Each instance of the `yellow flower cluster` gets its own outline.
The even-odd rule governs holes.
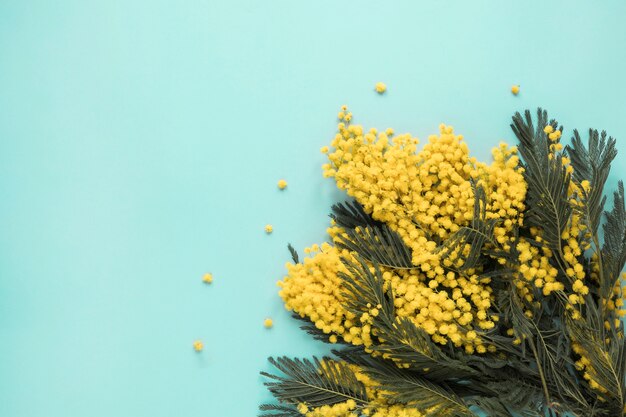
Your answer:
[[[583,378],[588,381],[591,388],[597,391],[602,394],[607,392],[606,388],[602,387],[596,380],[595,376],[596,372],[587,357],[584,349],[581,345],[577,343],[573,343],[572,348],[575,353],[579,355],[579,360],[575,364],[576,369],[583,373]]]
[[[511,238],[508,233],[516,224],[521,224],[526,187],[515,149],[502,144],[493,151],[494,160],[491,165],[484,164],[469,156],[469,150],[462,136],[455,135],[451,127],[442,125],[439,135],[433,135],[421,151],[417,152],[418,140],[409,134],[397,135],[390,129],[382,133],[372,128],[366,133],[361,126],[350,125],[347,108],[342,108],[337,134],[331,144],[332,152],[325,146],[321,152],[328,153],[329,163],[324,166],[324,176],[335,178],[338,186],[357,200],[374,219],[384,222],[397,232],[412,251],[412,261],[415,266],[412,270],[384,270],[383,278],[393,287],[398,315],[410,318],[429,333],[436,342],[444,344],[449,341],[470,351],[486,352],[489,347],[483,345],[475,330],[493,328],[495,318],[489,314],[492,296],[489,280],[479,278],[479,271],[469,269],[463,273],[456,271],[462,264],[462,257],[442,257],[438,248],[440,242],[472,221],[474,210],[474,193],[471,181],[475,181],[485,189],[487,197],[486,217],[498,220],[495,234],[498,244],[507,249]],[[349,343],[368,346],[371,342],[370,325],[372,312],[356,317],[341,307],[341,281],[336,274],[342,267],[339,256],[351,256],[328,244],[321,250],[315,245],[306,251],[316,253],[301,264],[287,266],[289,275],[279,284],[286,307],[309,319],[325,332],[340,336]],[[344,231],[334,225],[328,231],[334,242]]]
[[[287,309],[309,319],[319,329],[330,335],[330,342],[337,342],[337,336],[342,337],[346,342],[361,345],[369,346],[371,342],[370,326],[361,322],[354,314],[344,308],[341,284],[341,280],[338,275],[339,272],[347,272],[341,261],[340,256],[350,256],[349,252],[340,250],[336,247],[324,242],[321,246],[316,244],[305,249],[305,253],[313,256],[303,258],[302,263],[294,264],[290,263],[286,264],[288,276],[277,284],[281,289],[279,293],[283,300]],[[336,235],[336,228],[329,228],[329,232]]]
[[[351,399],[343,402],[332,405],[326,405],[309,410],[308,406],[304,404],[299,404],[298,411],[307,417],[359,417],[358,413],[353,411],[356,407],[356,402]]]
[[[209,284],[213,282],[213,275],[210,273],[205,273],[202,280],[203,280],[204,283]]]
[[[516,283],[522,294],[529,302],[533,301],[530,289],[531,285],[541,289],[544,295],[549,295],[555,291],[561,291],[565,288],[562,283],[557,281],[558,270],[550,264],[551,252],[547,247],[538,247],[542,241],[539,231],[532,227],[531,232],[532,238],[520,238],[516,248],[518,252],[519,270],[520,274],[527,282],[521,280]]]
[[[519,277],[516,283],[520,293],[530,303],[534,302],[532,292],[539,288],[545,296],[571,288],[571,293],[565,293],[573,318],[580,318],[580,306],[589,290],[590,280],[597,279],[597,256],[592,257],[592,274],[588,278],[579,258],[582,252],[590,248],[589,237],[580,212],[583,195],[590,191],[588,182],[577,185],[572,181],[569,194],[574,213],[562,235],[561,266],[554,259],[555,254],[545,245],[540,228],[531,228],[529,236],[518,238],[512,231],[523,223],[524,203],[527,189],[516,148],[502,143],[492,150],[493,162],[489,165],[472,158],[463,137],[454,133],[452,127],[441,125],[439,134],[430,136],[423,148],[418,151],[418,139],[408,134],[395,135],[392,129],[380,131],[350,124],[352,115],[344,105],[339,114],[338,132],[330,144],[321,149],[330,161],[323,166],[324,176],[334,178],[338,187],[355,199],[374,219],[385,223],[400,236],[411,250],[413,269],[394,269],[381,267],[384,279],[393,291],[397,316],[409,318],[428,333],[434,342],[462,347],[469,353],[493,351],[495,347],[486,345],[478,334],[495,327],[498,317],[491,312],[493,297],[489,279],[481,278],[481,269],[461,269],[470,245],[462,249],[462,253],[442,254],[440,244],[461,228],[469,225],[474,216],[474,183],[486,192],[485,218],[496,220],[493,238],[486,245],[504,252],[518,251],[518,263],[510,266],[517,269]],[[372,342],[372,322],[381,306],[372,306],[369,311],[357,316],[343,307],[342,282],[337,273],[346,272],[341,257],[350,259],[351,253],[335,246],[345,231],[334,223],[327,229],[331,242],[306,248],[303,263],[287,264],[287,275],[279,284],[286,308],[313,322],[333,343],[339,340],[368,348]],[[561,150],[561,132],[548,125],[544,130],[549,141],[552,158]],[[624,316],[622,289],[618,282],[611,299],[606,300],[606,306]],[[562,158],[567,171],[572,172],[570,160]],[[508,261],[503,257],[494,259],[503,264]]]
[[[626,271],[621,276],[621,282],[619,279],[616,283],[613,289],[612,297],[605,301],[606,308],[611,311],[616,311],[618,316],[622,317],[626,316],[625,302],[624,301],[626,298],[626,287],[622,287],[622,281],[626,281]],[[598,267],[597,263],[592,263],[592,268],[597,274]],[[616,327],[618,323],[615,323]]]
[[[480,213],[495,223],[493,234],[485,244],[493,260],[515,270],[517,290],[527,303],[526,315],[532,318],[531,306],[540,307],[533,295],[558,296],[573,319],[581,319],[586,296],[597,286],[602,269],[599,244],[591,234],[584,210],[591,187],[588,181],[569,181],[568,197],[572,213],[560,237],[559,245],[547,245],[541,227],[524,228],[522,237],[518,236],[518,227],[523,225],[527,187],[516,148],[503,143],[492,150],[492,164],[481,163],[471,156],[463,137],[454,133],[453,127],[441,125],[437,135],[431,135],[425,145],[418,150],[419,140],[409,134],[396,135],[392,129],[381,131],[351,124],[353,115],[343,105],[339,113],[338,131],[330,145],[320,149],[329,159],[323,167],[324,176],[335,180],[338,187],[357,201],[372,218],[385,224],[399,236],[410,250],[412,268],[392,268],[379,265],[385,285],[392,289],[396,316],[407,318],[430,335],[433,341],[442,345],[451,344],[470,353],[496,352],[495,346],[487,344],[479,334],[496,326],[499,316],[494,313],[491,283],[480,267],[464,268],[464,262],[471,248],[468,243],[449,253],[441,250],[443,243],[475,218],[476,190],[485,190],[485,201]],[[287,275],[278,284],[286,308],[309,320],[328,336],[331,343],[341,341],[365,347],[366,352],[378,335],[373,328],[374,319],[380,314],[381,305],[367,305],[368,310],[357,314],[346,309],[340,273],[349,273],[342,260],[354,258],[355,254],[337,244],[347,237],[346,231],[332,221],[328,229],[329,241],[304,248],[305,256],[300,263],[286,263]],[[304,403],[298,405],[298,412],[307,417],[421,417],[431,411],[387,403],[385,393],[378,390],[375,382],[351,364],[359,380],[365,385],[370,404],[358,404],[352,399],[336,404],[312,408]],[[573,341],[576,368],[601,399],[608,391],[598,383],[598,375],[582,345]],[[561,161],[567,173],[573,174],[572,162],[562,154],[561,131],[550,124],[544,128],[549,150],[548,156],[554,163]],[[600,300],[601,307],[621,317],[626,315],[625,303],[626,291],[619,280],[606,300]],[[523,341],[513,328],[505,332],[517,346]],[[621,321],[612,318],[604,323],[607,330],[618,328]],[[587,271],[581,257],[585,253],[591,254]],[[519,86],[511,91],[517,95]]]

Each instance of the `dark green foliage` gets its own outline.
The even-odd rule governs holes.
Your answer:
[[[259,407],[260,411],[263,411],[267,413],[260,414],[260,417],[302,417],[301,413],[297,410],[295,406],[288,404],[289,405],[268,404],[264,404]]]
[[[352,399],[358,404],[366,404],[368,399],[363,384],[357,380],[353,371],[344,363],[326,359],[323,365],[317,357],[312,360],[304,359],[292,359],[285,357],[269,358],[269,362],[286,376],[275,375],[264,372],[260,374],[270,379],[265,384],[269,390],[280,402],[293,404],[304,403],[310,406],[315,407],[325,405],[331,405]]]
[[[363,258],[357,257],[356,263],[346,259],[342,260],[348,271],[348,273],[339,272],[339,276],[343,281],[344,295],[346,299],[346,308],[358,315],[369,309],[368,304],[374,307],[380,305],[382,309],[381,313],[381,317],[395,317],[395,308],[392,302],[387,302],[387,300],[391,300],[392,296],[389,289],[386,290],[384,282],[380,268],[376,267],[374,273],[371,272],[368,265]]]
[[[378,226],[360,226],[354,229],[345,229],[346,236],[340,238],[337,244],[340,248],[345,248],[360,255],[369,262],[374,262],[380,265],[396,269],[410,269],[415,268],[411,260],[411,252],[398,234],[385,225]]]
[[[288,245],[288,249],[291,255],[293,262],[297,264],[298,262],[299,264],[299,256],[297,252],[293,246],[289,243]]]
[[[603,264],[602,285],[602,294],[606,296],[613,289],[626,262],[626,217],[624,187],[623,182],[619,181],[618,190],[614,193],[613,204],[613,209],[610,211],[605,211],[606,221],[603,226],[604,234],[604,245],[602,246],[601,255]]]
[[[623,338],[624,326],[621,321],[617,327],[613,326],[607,331],[604,325],[604,315],[593,297],[588,297],[586,305],[586,314],[582,320],[568,320],[567,325],[571,338],[582,346],[584,350],[588,352],[587,356],[591,363],[593,378],[597,383],[607,390],[606,396],[611,400],[602,403],[598,415],[608,416],[619,415],[618,411],[623,410],[626,399],[626,339]],[[616,317],[611,317],[611,323]],[[584,387],[589,386],[584,381]]]
[[[447,355],[444,351],[432,342],[429,335],[423,330],[418,327],[410,320],[406,318],[397,318],[390,327],[381,326],[381,330],[385,330],[385,340],[374,347],[374,351],[387,354],[389,358],[406,365],[411,369],[419,371],[430,379],[440,381],[451,379],[455,380],[478,375],[478,372],[460,360]]]
[[[475,329],[480,337],[497,348],[496,353],[470,354],[454,346],[434,343],[429,334],[410,319],[397,315],[392,288],[383,277],[383,269],[414,269],[411,252],[402,238],[386,225],[375,220],[356,202],[334,205],[331,216],[347,233],[337,244],[353,253],[352,259],[342,259],[347,273],[340,273],[345,308],[360,318],[367,313],[373,342],[368,348],[345,345],[332,353],[340,360],[326,362],[281,358],[269,360],[285,377],[262,372],[269,380],[266,385],[282,405],[263,405],[261,409],[266,417],[294,417],[300,415],[293,405],[303,402],[312,407],[336,404],[352,398],[360,408],[368,404],[365,388],[357,379],[350,365],[355,365],[374,380],[390,404],[399,403],[436,417],[473,417],[481,415],[492,417],[623,417],[626,400],[626,346],[623,323],[615,324],[617,312],[607,308],[606,301],[617,283],[626,262],[626,209],[623,183],[619,182],[611,210],[605,210],[603,191],[616,151],[614,139],[593,129],[585,146],[577,130],[565,152],[575,172],[569,176],[562,152],[550,152],[550,141],[543,128],[563,129],[540,108],[534,121],[529,111],[514,114],[511,127],[518,139],[527,190],[524,224],[513,231],[513,240],[531,236],[530,227],[541,229],[544,244],[554,254],[550,262],[559,272],[557,278],[567,289],[545,296],[540,288],[532,287],[532,303],[523,297],[516,288],[518,255],[515,242],[511,242],[511,248],[506,254],[494,237],[495,221],[487,219],[488,197],[479,182],[472,183],[475,200],[473,220],[444,241],[437,241],[441,256],[462,257],[462,266],[453,271],[460,274],[470,268],[477,269],[480,279],[489,279],[495,296],[489,313],[499,318],[497,326],[489,331]],[[566,274],[562,234],[576,212],[592,236],[573,236],[579,240],[591,242],[599,267],[597,284],[586,278],[590,290],[581,309],[582,319],[574,320],[568,310],[572,282]],[[575,344],[585,351],[594,381],[607,390],[601,399],[576,365]],[[581,192],[582,207],[572,207],[569,193],[570,179],[582,189],[585,181],[589,181],[589,191]],[[310,323],[301,327],[316,338],[328,342],[328,335]],[[577,257],[589,277],[594,266],[587,252]],[[293,260],[298,263],[297,252],[289,245]],[[602,242],[597,233],[601,225],[604,237]],[[504,264],[494,261],[496,257],[505,260]],[[462,251],[469,244],[469,253]],[[513,337],[506,332],[513,328]]]
[[[584,180],[588,181],[591,187],[589,193],[584,192],[585,208],[584,214],[593,234],[597,233],[606,199],[603,195],[604,186],[609,175],[611,163],[617,154],[615,138],[607,137],[606,131],[599,134],[597,130],[590,129],[587,148],[583,143],[578,131],[574,129],[574,134],[571,145],[566,146],[565,150],[570,159],[574,169],[573,176],[574,181],[580,185]]]
[[[541,391],[537,386],[529,384],[523,380],[511,377],[504,383],[501,381],[496,381],[485,384],[486,388],[490,390],[495,396],[491,397],[485,396],[475,397],[467,402],[477,406],[492,416],[512,416],[537,417],[542,416],[542,408],[543,408]]]
[[[364,211],[363,207],[357,201],[350,201],[352,202],[338,203],[332,206],[330,216],[336,223],[339,226],[346,229],[353,229],[359,227],[378,227],[383,225],[383,223],[377,221]]]
[[[416,373],[407,372],[402,370],[392,363],[381,363],[377,366],[366,368],[368,374],[378,382],[378,388],[389,392],[386,396],[390,401],[408,404],[424,411],[428,410],[427,416],[474,417],[475,415],[463,399],[447,386],[445,382],[434,383]]]
[[[410,269],[415,267],[411,261],[411,251],[399,236],[386,225],[373,219],[357,201],[333,204],[331,217],[335,220],[336,224],[345,230],[346,236],[339,239],[338,246],[357,253],[367,261],[397,269]]]
[[[524,117],[519,113],[514,114],[511,126],[519,141],[518,149],[523,161],[525,171],[524,176],[528,186],[526,202],[525,225],[529,227],[533,226],[543,230],[543,236],[549,248],[553,250],[560,268],[564,270],[564,265],[561,235],[568,224],[572,213],[572,208],[569,203],[568,190],[570,177],[563,163],[563,155],[557,154],[550,160],[549,153],[549,140],[543,129],[549,124],[556,130],[559,126],[555,120],[548,122],[547,111],[538,109],[536,127],[531,116],[530,111],[526,111]]]

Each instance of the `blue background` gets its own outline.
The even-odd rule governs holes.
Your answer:
[[[500,140],[514,141],[508,126],[513,111],[544,106],[565,125],[568,138],[572,128],[600,127],[619,138],[620,155],[609,182],[626,177],[626,85],[624,81],[626,58],[625,2],[621,1],[447,1],[435,2],[293,1],[45,1],[5,0],[0,3],[0,417],[71,417],[252,416],[258,404],[268,399],[257,372],[268,369],[266,356],[320,354],[326,349],[306,336],[283,308],[274,283],[283,276],[287,241],[299,249],[323,239],[330,203],[342,198],[330,180],[321,179],[319,148],[333,137],[339,105],[349,104],[357,123],[415,133],[422,141],[444,121],[465,135],[475,155],[484,159]],[[372,92],[376,81],[386,82],[390,90],[383,97]],[[197,337],[205,342],[205,351],[197,355],[190,345]],[[209,287],[200,281],[206,271],[214,272],[215,282]],[[284,177],[290,183],[286,192],[277,191],[276,181]],[[261,325],[266,316],[274,317],[275,327],[268,331]],[[522,92],[515,98],[508,89],[519,82]],[[263,230],[265,223],[272,223],[276,231],[268,237]]]

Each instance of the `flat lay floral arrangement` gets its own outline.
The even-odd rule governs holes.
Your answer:
[[[511,127],[518,141],[516,147],[503,143],[492,150],[493,162],[487,163],[471,158],[467,142],[445,124],[421,148],[413,136],[352,125],[352,114],[343,106],[338,131],[330,146],[321,149],[329,157],[323,171],[352,199],[333,206],[327,242],[304,249],[303,258],[290,246],[293,263],[287,263],[287,274],[279,284],[285,307],[304,323],[302,327],[314,337],[335,346],[331,357],[304,359],[283,357],[269,358],[274,370],[264,373],[265,383],[278,402],[261,406],[261,416],[306,417],[537,416],[625,416],[626,392],[626,350],[622,318],[625,292],[620,284],[626,257],[626,215],[623,183],[604,194],[610,166],[617,153],[614,139],[597,130],[581,133],[575,130],[569,144],[562,145],[563,128],[543,110],[514,114]]]

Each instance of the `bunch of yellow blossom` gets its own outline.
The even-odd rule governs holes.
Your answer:
[[[445,409],[444,416],[456,413],[445,406],[421,409],[394,400],[395,375],[429,379],[433,366],[418,366],[420,354],[428,358],[424,363],[451,366],[451,376],[440,379],[457,384],[457,369],[469,373],[463,389],[484,383],[474,372],[486,372],[455,358],[475,355],[473,360],[500,361],[499,385],[517,381],[505,368],[525,367],[532,350],[537,376],[526,381],[536,393],[541,391],[545,409],[573,399],[558,391],[545,381],[544,366],[561,376],[552,376],[551,384],[570,383],[582,386],[591,408],[606,406],[610,415],[616,402],[626,410],[624,395],[617,394],[610,379],[617,366],[612,349],[622,343],[625,289],[615,271],[624,265],[616,261],[608,273],[603,261],[620,259],[626,249],[612,248],[621,255],[605,254],[590,214],[590,195],[599,193],[591,183],[604,185],[585,173],[584,155],[561,145],[562,131],[553,120],[548,123],[546,111],[538,110],[539,128],[534,127],[529,114],[515,114],[513,128],[520,142],[521,163],[517,148],[501,143],[492,150],[492,163],[484,163],[471,156],[464,138],[443,123],[420,149],[418,139],[409,134],[397,134],[391,129],[380,131],[352,124],[353,114],[342,105],[336,134],[329,146],[320,148],[328,159],[322,174],[336,183],[370,219],[395,235],[393,251],[403,244],[409,255],[396,265],[351,251],[361,248],[344,244],[358,234],[370,232],[335,217],[327,229],[328,241],[305,248],[303,260],[286,264],[287,274],[278,284],[286,308],[311,322],[332,343],[339,342],[361,347],[355,350],[368,357],[364,362],[344,360],[365,390],[367,401],[346,395],[321,406],[313,395],[314,406],[274,389],[275,396],[292,404],[305,417],[423,417]],[[373,287],[366,275],[355,277],[351,262],[376,276],[375,291],[386,292],[355,305],[350,296],[370,297],[352,286],[349,276]],[[543,338],[561,332],[571,343],[571,350],[564,353]],[[544,216],[534,208],[533,201],[548,205],[555,211]],[[407,322],[424,331],[411,334],[401,329]],[[390,358],[393,363],[388,373],[376,367]],[[382,251],[387,247],[379,235],[371,242]],[[615,207],[617,220],[624,217],[623,202]],[[381,385],[371,375],[382,375],[392,380]],[[490,390],[495,390],[493,373],[485,378]],[[397,351],[387,337],[411,352]],[[565,179],[554,191],[547,182]],[[589,318],[595,308],[602,319]],[[539,338],[547,352],[541,358]],[[560,352],[548,359],[550,347]],[[480,262],[469,259],[478,250]],[[437,350],[445,359],[429,356]],[[321,362],[320,376],[328,362]],[[610,140],[599,147],[611,148]],[[481,241],[470,238],[482,233]],[[537,157],[541,163],[528,163]]]
[[[509,232],[522,222],[526,187],[515,149],[503,144],[493,150],[494,162],[489,166],[469,156],[469,149],[462,136],[454,134],[452,127],[441,125],[439,135],[432,135],[421,151],[417,151],[418,140],[409,134],[395,135],[391,128],[382,133],[372,129],[366,133],[360,125],[350,125],[345,108],[339,115],[338,132],[331,144],[333,151],[328,154],[330,163],[324,165],[324,176],[335,178],[338,187],[356,200],[372,218],[385,223],[400,236],[411,250],[414,269],[400,270],[382,267],[384,279],[392,286],[397,315],[409,318],[431,335],[434,341],[445,344],[449,341],[469,352],[485,352],[493,347],[485,346],[475,331],[493,329],[495,316],[489,313],[493,296],[488,279],[481,279],[479,270],[469,269],[459,273],[463,258],[443,257],[438,248],[441,242],[472,221],[474,214],[474,195],[472,180],[483,187],[487,194],[486,218],[499,221],[494,233],[498,244],[507,250],[512,239]],[[319,329],[331,334],[331,342],[340,337],[348,343],[368,346],[371,342],[371,312],[358,317],[343,308],[339,272],[344,269],[340,257],[351,257],[349,252],[326,243],[320,248],[317,244],[304,251],[314,256],[305,258],[302,264],[287,264],[288,276],[282,281],[280,294],[287,308],[311,320]],[[332,224],[328,231],[333,244],[344,235],[342,228]]]

